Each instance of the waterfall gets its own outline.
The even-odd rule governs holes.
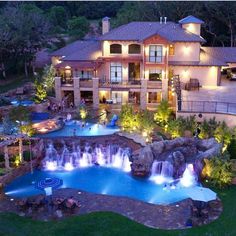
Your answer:
[[[150,179],[157,183],[157,184],[161,184],[166,182],[170,182],[172,180],[173,174],[173,167],[172,163],[171,163],[167,161],[157,161],[155,160],[152,165],[151,171],[151,175]]]
[[[194,171],[193,164],[186,164],[186,168],[183,174],[182,178],[180,178],[180,184],[185,187],[190,187],[196,185],[197,181],[197,179],[196,175]]]
[[[91,166],[95,164],[98,165],[108,167],[118,168],[124,171],[129,172],[131,171],[130,161],[129,159],[131,152],[129,148],[122,148],[117,145],[107,145],[105,146],[101,145],[97,145],[93,148],[92,146],[87,143],[83,146],[77,145],[76,147],[74,143],[72,145],[72,151],[70,151],[68,147],[64,144],[61,154],[60,155],[51,143],[46,150],[46,154],[44,159],[42,163],[45,169],[50,171],[61,170],[71,171],[75,168],[81,168]]]

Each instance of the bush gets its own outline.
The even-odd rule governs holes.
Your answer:
[[[203,175],[209,179],[210,183],[217,187],[222,188],[223,188],[230,185],[233,177],[232,164],[228,159],[222,158],[222,156],[218,156],[210,159],[204,159],[205,165],[203,171]]]
[[[154,120],[161,125],[166,125],[169,120],[172,113],[172,110],[167,100],[162,100],[158,107],[158,108],[155,114],[154,115]]]
[[[215,118],[215,117],[212,118],[208,120],[204,120],[200,126],[200,127],[201,133],[200,131],[199,137],[205,139],[209,138],[214,137],[214,134],[216,129],[218,125],[218,123]]]
[[[214,136],[215,138],[218,142],[223,144],[223,149],[226,149],[228,144],[229,144],[232,136],[231,131],[225,122],[223,121],[224,122],[219,122],[217,127],[214,133]]]
[[[25,134],[30,137],[32,137],[36,132],[36,131],[32,126],[32,124],[24,124],[26,125],[21,125],[20,128],[21,133]]]
[[[126,131],[130,131],[132,130],[139,129],[140,127],[137,115],[134,111],[133,108],[133,106],[128,104],[124,104],[126,105],[122,105],[121,111],[120,114],[120,119],[119,119],[121,127]]]
[[[37,80],[35,80],[35,88],[36,88],[34,101],[38,104],[42,102],[46,99],[47,95],[46,88],[45,90],[44,85]]]
[[[149,134],[150,136],[150,132],[151,134],[156,125],[154,121],[153,113],[147,110],[143,110],[145,111],[140,111],[136,116],[138,129],[143,132],[146,132],[148,136]]]
[[[170,133],[171,137],[174,138],[182,136],[184,136],[185,131],[189,131],[193,134],[196,129],[197,125],[196,121],[194,116],[191,116],[186,118],[180,117],[177,118],[177,119],[169,121],[168,125],[167,126],[167,132]]]
[[[227,150],[229,154],[231,159],[236,159],[236,138],[234,137],[233,137],[230,142],[228,146],[227,145]]]

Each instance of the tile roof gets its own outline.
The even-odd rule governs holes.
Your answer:
[[[94,50],[94,45],[97,45],[98,43],[98,41],[84,40],[78,40],[74,42],[69,44],[66,46],[58,50],[57,50],[50,54],[52,56],[65,56],[65,58],[66,58],[71,55],[79,52],[84,51],[84,49],[89,49],[91,46]],[[89,56],[86,54],[85,52],[86,56]],[[80,55],[82,56],[81,53]]]
[[[85,46],[79,49],[75,49],[72,53],[64,58],[63,57],[63,61],[81,61],[92,60],[96,60],[97,58],[102,56],[101,43],[100,41],[90,41],[88,45],[87,43],[87,46]],[[87,42],[88,44],[88,41]]]
[[[236,47],[202,47],[202,51],[203,49],[204,51],[212,56],[221,60],[228,63],[236,63]]]
[[[166,24],[158,22],[132,22],[125,25],[118,27],[99,37],[100,40],[127,40],[142,41],[156,34],[167,39],[168,41],[175,42],[180,42],[178,41],[187,42],[205,42],[205,41],[201,36],[191,33],[184,29],[178,24],[171,22],[167,22]]]
[[[201,20],[200,19],[195,17],[191,15],[188,16],[178,21],[180,24],[186,24],[191,23],[202,24],[205,22]]]
[[[201,48],[200,55],[200,61],[169,61],[169,64],[175,66],[227,66],[227,64],[224,60],[220,60],[220,59],[213,56],[207,52],[205,50]]]

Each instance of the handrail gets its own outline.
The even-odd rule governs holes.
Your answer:
[[[232,114],[236,114],[236,103],[227,102],[211,101],[181,101],[181,107],[180,111],[186,112],[190,112],[209,113],[215,113]]]

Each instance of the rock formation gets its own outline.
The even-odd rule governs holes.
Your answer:
[[[150,175],[152,165],[154,161],[158,161],[162,162],[167,161],[173,166],[173,177],[178,178],[182,175],[186,167],[186,163],[192,163],[196,174],[200,175],[202,169],[204,165],[202,160],[205,158],[210,158],[214,156],[219,154],[221,150],[221,144],[217,143],[214,138],[202,140],[202,139],[181,137],[171,140],[166,140],[153,143],[133,153],[132,158],[132,163],[131,167],[133,175],[138,176],[146,176]]]

